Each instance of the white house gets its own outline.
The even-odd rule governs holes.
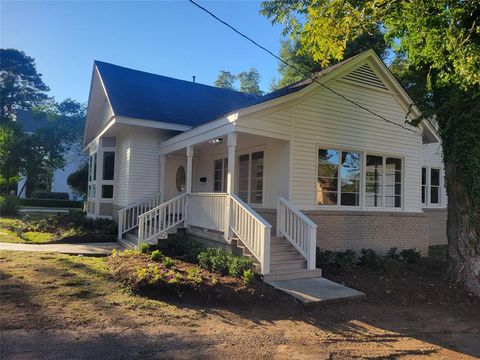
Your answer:
[[[425,254],[430,243],[430,224],[438,220],[423,209],[433,207],[437,210],[446,204],[440,175],[438,189],[436,168],[443,172],[440,158],[428,149],[439,148],[439,139],[430,123],[422,123],[418,128],[407,125],[405,119],[419,114],[412,101],[374,51],[366,51],[314,75],[316,81],[307,79],[261,97],[147,73],[100,62],[94,64],[83,145],[90,156],[89,192],[87,207],[89,216],[108,216],[119,220],[119,238],[152,243],[179,227],[186,227],[187,234],[242,248],[255,258],[263,275],[269,279],[319,276],[315,266],[315,247],[334,250],[372,248],[378,251],[386,251],[391,248],[417,248]],[[422,165],[428,174],[422,189]],[[422,204],[422,191],[428,192],[426,203]],[[438,204],[434,202],[436,191],[440,194]]]

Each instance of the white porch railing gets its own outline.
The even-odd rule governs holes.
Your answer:
[[[118,239],[122,239],[123,234],[133,229],[138,226],[138,219],[140,215],[156,207],[161,204],[161,193],[155,193],[145,198],[126,207],[120,210],[119,209],[118,228]]]
[[[239,238],[251,253],[260,261],[262,274],[268,274],[270,271],[270,247],[271,225],[266,221],[237,196],[233,194],[230,196],[231,206],[230,228]]]
[[[307,259],[307,267],[311,270],[316,268],[316,239],[317,225],[292,204],[285,199],[280,197],[278,198],[277,215],[277,236],[283,236]]]
[[[138,234],[138,247],[143,243],[148,243],[152,240],[156,240],[170,229],[185,221],[187,210],[187,194],[184,193],[142,214],[138,218],[139,227]]]
[[[188,195],[188,212],[186,225],[196,226],[218,231],[225,232],[227,226],[225,213],[227,208],[228,194],[224,193],[192,193]]]

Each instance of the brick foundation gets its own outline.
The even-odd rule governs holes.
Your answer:
[[[380,253],[384,253],[393,247],[400,249],[415,248],[427,256],[429,243],[429,219],[427,214],[420,213],[386,212],[340,211],[311,210],[303,212],[318,225],[317,234],[317,246],[322,249],[341,251],[349,249],[359,251],[363,248],[371,248]],[[257,209],[257,212],[275,227],[276,223],[276,209]]]
[[[445,208],[439,209],[427,208],[422,209],[426,215],[428,219],[429,235],[429,245],[447,245],[448,242],[446,233],[447,213],[447,209]]]

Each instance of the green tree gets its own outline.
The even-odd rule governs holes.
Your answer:
[[[34,59],[28,56],[22,51],[14,49],[0,49],[0,121],[2,124],[10,120],[11,121],[16,110],[21,109],[27,110],[35,106],[43,104],[49,99],[46,93],[49,89],[44,83],[39,73],[37,72]]]
[[[235,82],[237,78],[236,75],[235,75],[228,71],[221,70],[217,78],[214,83],[214,86],[231,90],[236,90],[235,86]]]
[[[240,91],[246,93],[257,95],[261,95],[264,93],[260,89],[259,82],[260,84],[261,77],[257,69],[251,67],[248,71],[244,71],[238,74],[237,77],[240,83]]]
[[[477,0],[419,0],[415,1],[359,0],[280,0],[262,2],[262,10],[273,22],[285,24],[285,34],[300,37],[301,51],[325,66],[344,57],[347,42],[357,38],[370,28],[379,26],[384,29],[386,38],[397,51],[400,60],[391,67],[400,71],[403,83],[424,114],[414,122],[434,116],[438,122],[443,148],[448,198],[447,234],[449,245],[450,275],[468,290],[480,297],[480,146],[478,142],[480,135],[480,21],[480,6]]]
[[[310,53],[302,51],[302,46],[299,37],[296,36],[292,39],[281,39],[281,43],[279,56],[288,63],[302,70],[303,74],[312,74],[323,69],[321,61],[315,61]],[[370,32],[365,32],[358,37],[347,42],[344,55],[345,59],[361,52],[373,48],[382,59],[385,59],[388,53],[388,44],[379,26],[377,26]],[[282,62],[279,62],[278,68],[281,78],[277,81],[271,83],[272,90],[284,87],[301,80],[306,76]],[[334,59],[332,63],[338,62],[338,59]]]
[[[43,182],[51,176],[55,170],[61,169],[65,166],[67,153],[78,146],[84,128],[86,111],[85,106],[71,99],[67,99],[60,103],[55,103],[34,109],[38,115],[46,114],[48,119],[46,125],[38,128],[33,135],[26,136],[24,148],[29,150],[23,152],[21,170],[22,174],[26,177],[27,181],[19,191],[20,196],[27,187],[33,191],[35,185]]]
[[[4,193],[8,194],[11,190],[16,190],[16,184],[20,179],[20,175],[22,156],[25,149],[25,135],[20,125],[17,123],[10,121],[6,121],[0,124],[0,193]]]
[[[80,165],[78,169],[69,175],[67,179],[67,184],[73,189],[75,193],[85,198],[87,196],[88,184],[88,162],[85,162]]]

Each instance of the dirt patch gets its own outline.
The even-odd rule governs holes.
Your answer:
[[[0,251],[0,314],[2,359],[71,358],[133,359],[150,358],[192,358],[223,359],[228,358],[299,359],[472,359],[480,357],[480,305],[456,287],[450,295],[450,283],[443,278],[447,268],[440,267],[437,280],[433,283],[440,299],[434,299],[434,291],[427,286],[436,276],[434,267],[427,271],[420,263],[418,268],[405,269],[409,277],[407,286],[403,280],[405,272],[392,276],[359,267],[346,274],[327,268],[326,277],[357,288],[367,293],[367,300],[358,303],[329,305],[309,310],[296,303],[281,297],[266,302],[253,300],[250,305],[242,306],[225,300],[199,304],[173,296],[165,299],[141,296],[126,290],[113,276],[105,258],[78,257],[56,254],[18,253]],[[424,291],[426,298],[415,295]],[[401,294],[402,286],[409,290]],[[446,293],[449,300],[441,299]],[[407,299],[404,304],[399,295]]]
[[[126,286],[137,294],[153,299],[180,302],[195,306],[202,305],[211,305],[222,306],[226,304],[251,307],[284,302],[295,302],[292,298],[279,292],[258,278],[254,279],[250,284],[245,284],[242,279],[209,272],[195,264],[179,259],[172,259],[172,264],[170,268],[165,267],[161,261],[152,261],[149,254],[132,253],[128,255],[110,256],[107,261],[108,265],[112,272],[113,276],[117,281]]]

